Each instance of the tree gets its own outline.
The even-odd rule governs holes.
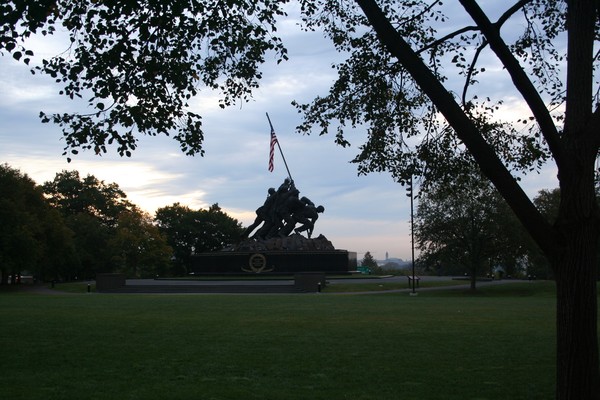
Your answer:
[[[500,198],[499,194],[495,194],[498,201],[496,204],[498,217],[495,226],[497,232],[496,239],[498,250],[493,262],[503,269],[502,273],[506,276],[515,278],[524,277],[528,274],[529,266],[528,252],[531,247],[536,245],[520,223],[516,216],[505,201]],[[547,277],[547,275],[538,275],[541,277]]]
[[[320,28],[348,58],[336,66],[339,76],[329,94],[308,105],[298,105],[307,118],[300,131],[319,125],[323,134],[336,125],[336,142],[348,145],[344,125],[368,129],[368,138],[356,159],[360,172],[389,171],[401,184],[417,173],[431,180],[460,174],[465,163],[476,163],[510,206],[524,227],[551,263],[557,285],[557,398],[600,398],[600,380],[597,327],[596,246],[598,239],[598,211],[594,188],[595,161],[599,149],[600,115],[595,75],[599,56],[593,52],[599,29],[597,1],[585,0],[516,0],[497,15],[487,14],[475,0],[460,0],[465,17],[456,24],[444,12],[442,1],[398,0],[364,0],[346,1],[300,0],[307,29]],[[80,147],[102,153],[112,143],[126,156],[136,145],[135,132],[152,135],[173,133],[187,154],[202,153],[202,134],[200,116],[187,110],[187,100],[198,92],[200,84],[222,91],[221,106],[229,105],[237,98],[247,99],[262,77],[258,67],[273,50],[279,62],[287,57],[281,40],[275,35],[277,18],[285,17],[285,1],[145,1],[104,1],[29,0],[4,2],[0,16],[0,49],[27,64],[33,55],[24,41],[34,33],[51,34],[59,24],[70,33],[70,54],[47,60],[35,70],[46,73],[65,85],[62,93],[72,98],[86,95],[92,114],[42,115],[42,120],[62,124],[66,141],[65,154],[76,154]],[[556,223],[546,221],[511,173],[537,168],[550,158],[557,165],[561,202]],[[475,87],[494,70],[506,71],[507,83],[530,109],[516,121],[500,122],[495,112],[503,107],[502,98],[493,99],[493,93],[476,93]],[[451,86],[453,72],[465,83],[460,87]],[[518,129],[513,123],[524,121],[530,129]],[[485,68],[481,60],[489,60],[494,68]]]
[[[85,278],[93,278],[99,272],[110,272],[114,271],[114,265],[108,244],[110,239],[115,233],[118,226],[119,217],[122,213],[131,211],[134,207],[127,199],[125,194],[116,183],[106,183],[91,175],[81,178],[78,171],[64,171],[56,174],[54,180],[46,182],[42,185],[43,190],[49,203],[62,214],[66,224],[73,233],[76,252],[76,257],[70,268],[61,272],[60,278],[64,279]]]
[[[538,192],[533,201],[536,206],[548,221],[555,222],[559,213],[561,198],[560,194],[561,192],[559,188],[548,190],[545,189]],[[552,270],[548,259],[544,255],[537,245],[529,239],[525,237],[528,261],[528,274],[540,277],[552,277]],[[600,280],[600,262],[598,265],[598,277]],[[598,201],[600,201],[600,197],[597,196]],[[600,243],[598,249],[600,252]]]
[[[2,165],[0,169],[0,187],[2,195],[0,199],[0,209],[2,224],[0,224],[0,266],[2,274],[2,284],[8,283],[9,274],[14,277],[19,275],[20,271],[30,269],[32,265],[36,264],[41,255],[37,252],[37,237],[40,233],[40,227],[36,218],[43,205],[43,199],[40,193],[36,191],[34,182],[17,170],[13,170],[7,165]]]
[[[40,280],[45,281],[49,281],[64,277],[70,276],[70,271],[73,271],[80,267],[77,256],[77,251],[74,232],[68,226],[65,220],[59,211],[48,205],[48,211],[40,221],[44,229],[43,241],[39,244],[41,252],[44,255],[38,264],[35,272]]]
[[[205,252],[218,251],[223,249],[229,245],[239,242],[244,231],[240,222],[228,215],[215,203],[205,210],[199,210],[199,219],[197,220],[200,230],[195,247],[195,253]]]
[[[430,185],[427,191],[421,193],[414,223],[415,241],[421,252],[421,257],[437,263],[463,266],[467,270],[470,277],[471,289],[475,291],[477,278],[486,266],[494,263],[507,248],[504,233],[497,228],[504,218],[500,208],[501,200],[489,182],[480,179],[478,173],[452,181],[446,181]]]
[[[117,229],[108,242],[109,251],[113,255],[112,260],[118,266],[117,270],[126,274],[130,277],[145,278],[166,275],[172,254],[172,250],[168,245],[165,237],[160,233],[158,227],[154,224],[150,215],[134,208],[134,210],[120,213]]]
[[[344,125],[366,125],[369,130],[368,140],[355,160],[361,172],[389,171],[403,184],[416,172],[433,181],[460,174],[465,164],[476,163],[506,201],[528,233],[550,262],[555,277],[557,290],[557,399],[600,399],[600,381],[597,326],[597,287],[596,280],[599,215],[595,194],[595,163],[600,143],[600,112],[596,72],[598,59],[593,47],[599,36],[598,4],[588,0],[545,1],[537,0],[520,0],[509,6],[492,21],[475,0],[459,0],[466,14],[475,24],[449,27],[440,35],[434,25],[447,22],[447,18],[440,10],[441,2],[355,0],[356,8],[343,2],[305,2],[309,26],[322,26],[339,49],[349,54],[348,59],[337,66],[339,77],[326,97],[318,98],[310,105],[297,105],[307,118],[301,130],[306,131],[316,123],[325,134],[336,118],[340,123],[336,135],[338,143],[347,144],[343,129]],[[513,174],[534,169],[550,159],[556,164],[562,200],[556,222],[547,221],[527,196]],[[506,72],[509,84],[528,107],[528,115],[503,123],[494,114],[502,105],[503,98],[492,100],[493,92],[477,93],[477,84],[490,71],[481,65],[484,57]],[[455,96],[447,75],[455,70],[465,79],[460,97]],[[517,16],[525,29],[520,37],[514,35],[516,24],[504,29]],[[530,129],[516,129],[513,124],[534,121]]]
[[[155,219],[161,232],[166,236],[168,244],[172,247],[175,259],[175,267],[174,274],[186,274],[191,272],[191,259],[194,253],[208,252],[221,250],[225,247],[240,240],[242,236],[243,230],[240,223],[223,212],[217,204],[212,205],[208,210],[193,210],[186,206],[176,203],[171,206],[164,207],[157,210]]]
[[[549,260],[535,242],[530,239],[526,243],[528,263],[528,274],[537,277],[548,277],[553,278],[552,268]],[[560,189],[554,189],[552,190],[541,190],[533,200],[536,207],[549,222],[555,223],[558,213],[560,201]]]
[[[365,254],[365,255],[360,263],[360,265],[371,268],[371,270],[375,270],[380,267],[377,264],[377,262],[369,250]]]
[[[111,260],[111,255],[108,248],[108,241],[114,231],[114,229],[102,224],[97,218],[85,213],[79,213],[77,214],[71,214],[64,217],[66,225],[73,231],[73,239],[75,244],[76,254],[76,262],[72,265],[70,269],[63,271],[58,277],[65,280],[70,280],[79,278],[92,279],[99,273],[114,272],[114,266]]]
[[[72,257],[73,252],[72,241],[72,233],[65,225],[62,219],[56,210],[52,209],[45,199],[39,187],[25,174],[5,164],[0,166],[0,222],[0,272],[2,276],[0,284],[7,284],[9,274],[16,278],[21,272],[29,271],[42,280],[54,277],[57,271],[62,270]]]
[[[174,267],[172,273],[175,275],[183,275],[190,272],[191,262],[191,257],[195,249],[194,245],[196,240],[195,221],[195,212],[188,207],[176,203],[171,206],[162,207],[158,209],[155,215],[155,220],[161,232],[166,238],[169,245],[173,250],[174,262]]]
[[[91,113],[39,114],[43,122],[56,122],[64,128],[65,155],[73,156],[81,149],[91,150],[98,154],[107,152],[107,146],[116,145],[119,154],[129,156],[137,146],[136,134],[173,136],[187,155],[202,154],[203,133],[201,116],[189,109],[188,100],[199,92],[201,85],[221,92],[220,106],[225,107],[240,98],[248,99],[261,78],[259,67],[265,60],[265,53],[273,51],[278,62],[287,58],[286,51],[276,34],[276,18],[285,14],[278,2],[247,2],[203,0],[185,1],[112,0],[102,1],[38,0],[4,2],[0,7],[0,51],[8,52],[28,65],[34,53],[24,46],[24,40],[35,34],[52,35],[60,25],[70,33],[70,46],[64,54],[45,61],[31,71],[48,74],[64,87],[61,93],[73,99],[86,97]]]
[[[116,225],[119,215],[124,211],[133,210],[133,205],[127,199],[126,195],[116,183],[106,183],[91,175],[81,178],[78,171],[64,171],[57,173],[53,181],[46,182],[43,186],[44,192],[52,205],[60,210],[66,215],[87,214],[97,219],[106,226],[112,227]]]

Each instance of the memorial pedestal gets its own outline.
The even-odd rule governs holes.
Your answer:
[[[192,259],[192,273],[197,274],[294,274],[302,272],[321,272],[329,274],[344,274],[356,269],[356,253],[340,250],[331,251],[272,251],[250,252],[219,252],[205,253],[194,255]]]

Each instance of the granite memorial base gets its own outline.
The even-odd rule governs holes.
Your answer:
[[[113,290],[121,288],[126,285],[126,278],[124,274],[118,273],[98,273],[96,276],[96,290],[100,292]]]
[[[343,250],[337,250],[327,238],[320,234],[317,238],[307,238],[297,233],[286,237],[275,237],[267,239],[248,239],[217,252],[200,253],[193,256],[191,269],[194,274],[280,274],[291,275],[304,272],[318,272],[330,274],[344,274],[356,269],[356,253]]]
[[[319,292],[326,287],[326,276],[324,273],[314,272],[303,272],[301,273],[296,273],[294,276],[294,286],[297,291],[304,292]]]
[[[317,272],[327,274],[347,274],[356,268],[356,253],[343,250],[333,250],[329,251],[227,251],[196,254],[192,258],[192,272],[197,275],[208,274],[269,274],[292,275],[300,273]]]

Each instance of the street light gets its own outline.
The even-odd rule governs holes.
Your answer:
[[[412,291],[409,295],[413,296],[417,295],[415,288],[415,267],[414,234],[414,209],[413,180],[413,175],[411,174],[409,185],[407,189],[407,196],[410,197],[411,218],[410,222],[411,230],[411,251],[412,253],[411,257],[412,261]]]

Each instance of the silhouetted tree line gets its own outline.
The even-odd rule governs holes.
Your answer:
[[[473,290],[477,277],[484,276],[553,279],[553,273],[549,262],[540,249],[518,222],[514,214],[490,183],[482,178],[478,172],[464,173],[459,179],[443,180],[425,185],[419,197],[419,203],[415,219],[415,243],[421,252],[416,264],[421,271],[442,275],[470,275]],[[537,208],[548,221],[556,221],[560,204],[560,189],[540,190],[533,201]],[[598,275],[600,278],[600,266],[598,266]]]
[[[206,209],[193,210],[178,203],[161,208],[152,216],[127,200],[127,196],[116,183],[106,183],[91,175],[82,178],[77,171],[62,171],[52,180],[39,185],[20,171],[5,164],[0,166],[0,283],[18,282],[18,277],[26,273],[41,281],[89,279],[102,272],[123,272],[129,277],[149,277],[188,274],[192,255],[196,252],[215,251],[239,239],[242,231],[241,223],[227,215],[215,204]]]

